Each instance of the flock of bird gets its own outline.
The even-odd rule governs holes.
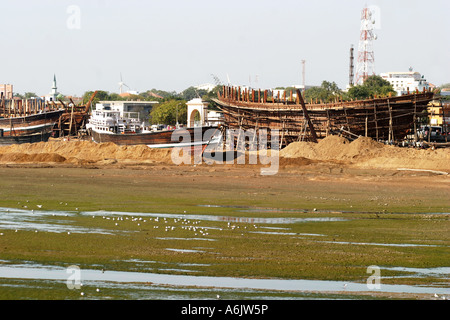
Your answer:
[[[130,216],[132,217],[125,216],[113,217],[103,215],[102,219],[113,221],[115,226],[119,226],[119,222],[128,221],[135,222],[137,226],[141,226],[141,224],[153,221],[155,223],[160,223],[164,224],[161,226],[157,224],[152,227],[155,229],[163,228],[165,232],[173,231],[178,228],[194,232],[195,236],[208,236],[211,229],[215,229],[221,231],[225,229],[231,230],[240,229],[247,229],[251,227],[257,230],[258,226],[254,224],[252,226],[241,226],[227,222],[226,228],[200,226],[202,220],[192,220],[185,218],[173,218],[173,226],[170,222],[170,219],[163,217],[148,218]],[[448,297],[441,295],[434,294],[432,298],[446,300]],[[43,205],[37,203],[36,207],[42,210]],[[348,285],[346,282],[342,287],[345,291]],[[23,205],[23,209],[28,209],[28,205]],[[217,295],[216,299],[220,299],[220,295]],[[34,214],[34,209],[31,209],[31,213]],[[94,214],[91,218],[97,218]],[[4,233],[0,233],[0,237],[4,235]],[[83,296],[85,292],[81,292],[81,296]],[[76,212],[80,210],[75,207]],[[101,290],[97,288],[96,291],[98,292]],[[70,236],[70,231],[66,233]],[[60,202],[61,206],[64,202]],[[65,203],[66,207],[69,204]]]
[[[251,226],[241,226],[228,222],[226,227],[221,227],[201,226],[202,220],[193,220],[185,218],[176,218],[170,219],[163,217],[148,218],[138,217],[133,216],[129,217],[114,217],[102,215],[102,219],[109,220],[113,221],[115,226],[119,226],[120,222],[126,221],[135,222],[137,227],[143,226],[143,224],[151,222],[156,223],[153,227],[155,230],[160,228],[167,232],[173,231],[179,228],[185,230],[194,232],[194,236],[206,236],[210,235],[210,230],[214,229],[219,231],[223,231],[224,229],[233,230],[244,230],[252,227],[257,230],[258,226],[254,224]],[[92,217],[93,218],[97,217],[94,214]],[[164,224],[161,226],[160,224]]]

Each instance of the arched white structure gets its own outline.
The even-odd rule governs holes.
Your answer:
[[[203,126],[207,120],[208,104],[210,103],[205,102],[200,98],[196,98],[187,102],[187,126],[190,127],[194,127]],[[195,121],[194,118],[197,110],[198,113],[199,111],[200,117],[200,121]]]

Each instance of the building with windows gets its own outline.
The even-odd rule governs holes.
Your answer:
[[[381,73],[380,76],[391,84],[398,95],[406,94],[409,92],[413,92],[417,90],[421,92],[425,89],[428,90],[430,86],[426,79],[418,72],[414,72],[411,67],[408,72],[393,72]]]
[[[120,117],[127,117],[131,114],[138,116],[139,119],[143,120],[148,121],[150,113],[152,109],[159,102],[155,101],[99,101],[94,108],[97,110],[111,110],[119,112]]]
[[[9,84],[0,84],[0,95],[4,97],[6,99],[12,99],[13,97],[13,85]]]

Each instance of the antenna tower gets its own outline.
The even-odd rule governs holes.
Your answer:
[[[373,41],[377,39],[373,32],[375,22],[372,18],[372,13],[370,9],[366,7],[362,10],[361,19],[360,38],[358,52],[358,64],[356,76],[356,80],[355,84],[359,85],[363,83],[368,77],[375,74],[374,56],[373,47]]]

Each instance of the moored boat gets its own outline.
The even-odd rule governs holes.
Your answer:
[[[112,142],[118,145],[146,145],[151,148],[195,147],[205,145],[209,143],[213,134],[209,134],[216,128],[208,126],[165,130],[153,130],[148,122],[141,119],[138,112],[124,112],[106,107],[99,107],[97,104],[98,109],[93,110],[89,121],[86,125],[86,128],[93,141],[99,143]]]

